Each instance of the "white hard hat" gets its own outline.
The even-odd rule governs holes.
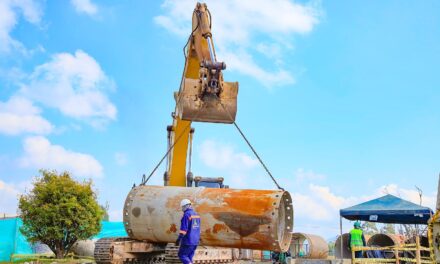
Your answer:
[[[182,201],[181,199],[180,206],[182,207],[186,205],[191,204],[191,201],[188,199],[183,199]]]

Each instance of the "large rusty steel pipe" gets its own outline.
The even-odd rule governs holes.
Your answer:
[[[201,245],[210,246],[280,251],[287,251],[289,247],[293,225],[293,210],[291,197],[288,192],[276,190],[247,190],[179,187],[147,186],[139,186],[133,188],[128,195],[124,207],[124,225],[129,236],[135,239],[158,243],[174,242],[177,238],[182,212],[180,206],[180,201],[185,198],[190,199],[195,210],[201,217]]]

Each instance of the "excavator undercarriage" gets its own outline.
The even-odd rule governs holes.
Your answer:
[[[94,256],[96,263],[105,264],[143,263],[144,264],[166,264],[181,263],[178,257],[178,250],[180,249],[173,244],[157,244],[131,239],[127,237],[121,237],[119,238],[103,238],[97,241],[95,245],[95,252]],[[194,263],[232,263],[236,257],[233,250],[226,248],[217,248],[200,246],[196,251],[194,258]]]

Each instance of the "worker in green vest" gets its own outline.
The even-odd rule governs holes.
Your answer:
[[[354,224],[354,229],[351,230],[349,234],[348,243],[349,248],[350,252],[353,247],[359,247],[366,246],[365,238],[362,231],[360,222],[356,221]],[[355,251],[355,258],[362,258],[362,251]]]

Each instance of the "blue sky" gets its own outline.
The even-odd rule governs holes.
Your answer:
[[[338,210],[389,192],[418,203],[417,185],[423,192],[423,204],[433,207],[440,162],[440,107],[440,13],[440,3],[436,1],[367,1],[246,1],[207,1],[213,16],[213,32],[218,59],[226,62],[225,80],[240,82],[237,121],[281,185],[293,194],[295,209],[295,229],[330,237],[338,232]],[[182,50],[189,32],[193,1],[111,1],[81,0],[63,1],[7,0],[0,3],[0,212],[15,214],[17,196],[30,188],[32,179],[41,168],[71,171],[77,179],[93,179],[101,203],[109,202],[112,220],[120,220],[123,201],[132,184],[139,182],[143,173],[149,174],[166,150],[166,126],[170,124],[174,104],[173,93],[178,87],[184,63]],[[195,133],[193,160],[194,175],[225,177],[231,188],[274,189],[273,184],[232,125],[194,123]],[[152,179],[150,184],[162,184],[163,165]]]

